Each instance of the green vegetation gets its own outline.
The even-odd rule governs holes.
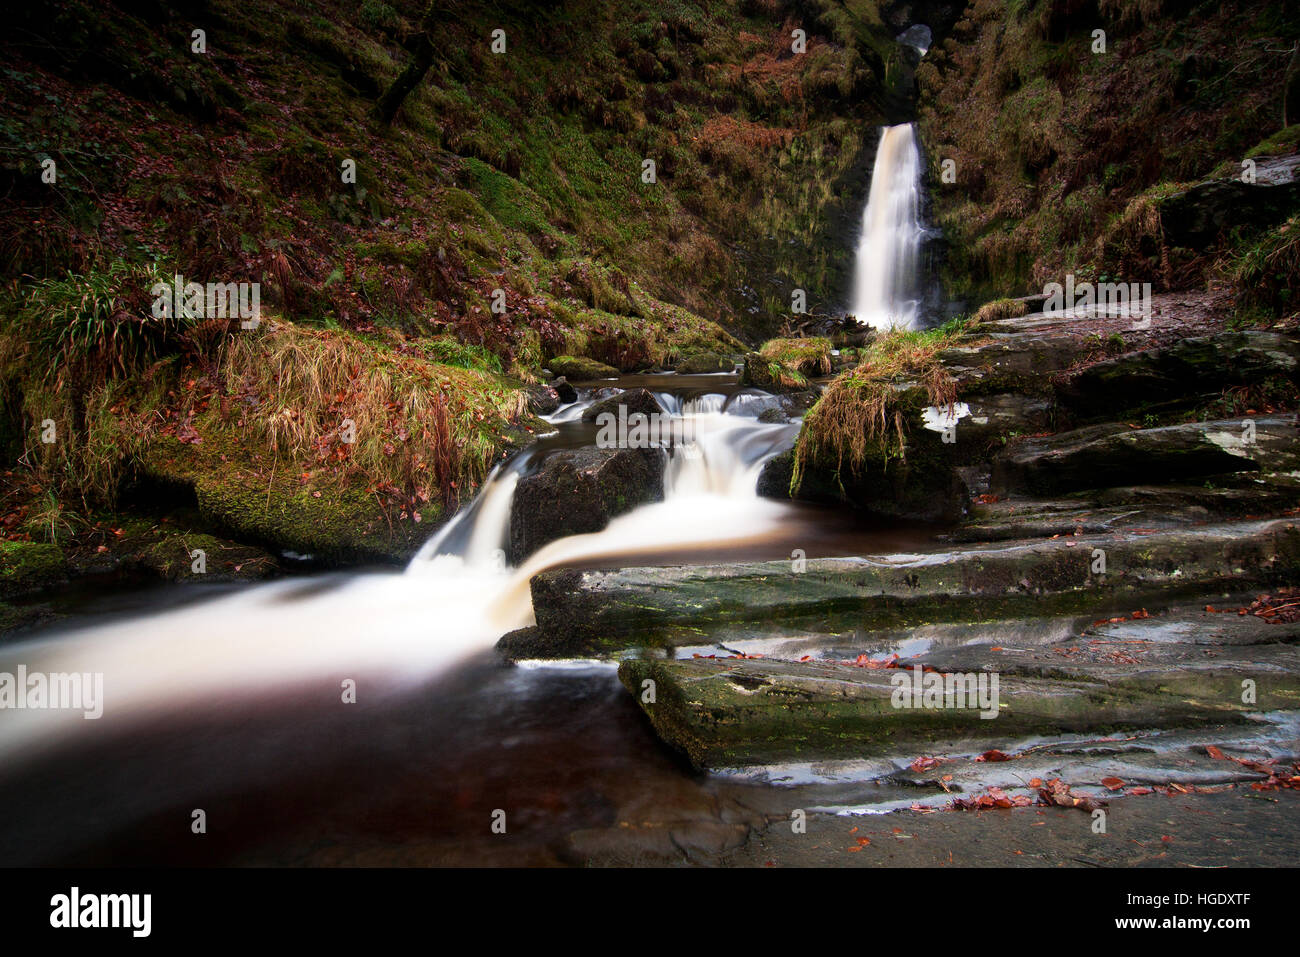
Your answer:
[[[746,365],[746,378],[751,384],[787,388],[805,388],[811,377],[829,375],[832,370],[831,355],[832,346],[829,339],[817,337],[813,338],[791,338],[768,340],[760,349],[756,357],[749,360]]]
[[[1237,175],[1242,157],[1294,151],[1295,131],[1281,130],[1282,77],[1300,32],[1300,22],[1280,15],[1280,4],[1258,0],[1231,7],[1203,4],[1188,8],[1152,0],[1104,0],[1099,8],[1035,0],[975,0],[950,35],[929,52],[916,73],[921,93],[920,126],[933,172],[937,217],[954,253],[945,266],[947,284],[956,295],[985,299],[1018,291],[1032,292],[1072,271],[1082,281],[1105,275],[1152,282],[1158,290],[1195,286],[1213,273],[1214,252],[1167,246],[1161,226],[1159,202],[1179,187],[1211,174]],[[956,183],[940,185],[940,163],[955,161]],[[1106,30],[1107,52],[1093,52],[1093,30]]]
[[[907,457],[907,414],[924,406],[949,407],[956,399],[955,383],[939,361],[939,353],[963,337],[964,322],[956,321],[941,328],[923,332],[890,332],[876,338],[867,346],[858,365],[833,379],[806,417],[796,445],[790,492],[797,492],[810,468],[833,469],[836,473],[854,474],[887,468],[892,461]]]
[[[1241,313],[1247,316],[1295,314],[1298,309],[1295,287],[1300,271],[1300,216],[1292,216],[1288,221],[1234,250],[1229,266],[1230,279],[1238,292],[1238,301]]]

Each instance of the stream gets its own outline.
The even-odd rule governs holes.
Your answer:
[[[432,859],[469,863],[497,846],[478,847],[493,809],[506,809],[520,835],[509,846],[526,861],[550,862],[568,834],[606,825],[631,796],[642,793],[658,814],[712,816],[722,791],[759,815],[786,800],[772,783],[698,775],[657,741],[607,661],[500,664],[491,647],[504,632],[532,623],[529,579],[543,568],[786,559],[799,548],[810,558],[905,550],[932,539],[933,528],[862,526],[841,511],[759,498],[753,489],[763,462],[793,444],[799,423],[765,424],[756,417],[777,398],[738,386],[735,375],[679,376],[668,374],[600,383],[549,417],[555,429],[492,473],[477,498],[428,542],[404,571],[317,574],[250,586],[180,586],[90,597],[72,621],[0,648],[0,670],[104,673],[104,717],[87,721],[79,711],[11,710],[0,728],[0,857],[11,863],[417,862]],[[520,477],[555,451],[593,443],[596,426],[579,419],[583,409],[609,388],[648,387],[694,440],[672,449],[665,471],[665,499],[615,518],[604,531],[552,541],[516,569],[503,562],[513,489]],[[193,836],[189,823],[196,808],[206,812],[208,833]],[[343,703],[348,682],[355,686],[355,703]]]

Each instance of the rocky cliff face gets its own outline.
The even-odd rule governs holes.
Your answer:
[[[1207,177],[1240,179],[1244,160],[1295,152],[1297,127],[1284,128],[1284,78],[1300,29],[1281,3],[1264,0],[1227,5],[1115,0],[975,0],[919,66],[920,116],[938,214],[950,252],[946,272],[949,290],[979,299],[1034,290],[1067,272],[1153,282],[1159,288],[1186,288],[1218,273],[1231,273],[1235,255],[1259,240],[1266,222],[1226,223],[1206,236],[1175,234],[1162,225],[1161,207],[1166,198]]]

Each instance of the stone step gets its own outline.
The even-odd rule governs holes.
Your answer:
[[[531,586],[537,629],[505,636],[498,646],[508,658],[608,655],[636,647],[668,647],[706,643],[720,625],[781,622],[793,630],[827,631],[855,627],[912,626],[944,621],[980,622],[1024,615],[1042,617],[1128,606],[1157,599],[1164,601],[1218,591],[1234,591],[1289,579],[1300,566],[1300,534],[1291,520],[1223,524],[1142,534],[1083,535],[1053,540],[1025,540],[906,554],[848,558],[606,570],[551,570],[535,576]]]
[[[1221,703],[1185,700],[1179,696],[1085,681],[1051,680],[1014,676],[998,677],[996,703],[990,693],[972,707],[899,707],[899,701],[914,700],[895,691],[925,677],[910,669],[876,669],[822,663],[745,659],[628,659],[619,666],[619,679],[640,704],[662,740],[685,753],[696,767],[715,769],[751,765],[906,753],[921,754],[960,751],[964,745],[976,749],[991,736],[1090,732],[1100,734],[1130,729],[1215,726],[1248,721],[1245,706],[1226,700]],[[996,718],[981,718],[981,706],[996,704]]]
[[[954,542],[986,542],[1079,533],[1093,534],[1136,529],[1166,529],[1235,520],[1280,516],[1300,504],[1300,478],[1284,473],[1240,473],[1216,477],[1203,485],[1131,486],[1067,493],[1055,498],[1039,498],[1023,495],[974,502],[966,519],[950,533]]]

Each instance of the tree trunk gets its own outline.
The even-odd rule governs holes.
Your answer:
[[[419,38],[417,48],[411,61],[376,103],[375,112],[380,121],[385,125],[390,125],[406,97],[418,86],[434,62],[434,46],[427,33],[422,33]]]

